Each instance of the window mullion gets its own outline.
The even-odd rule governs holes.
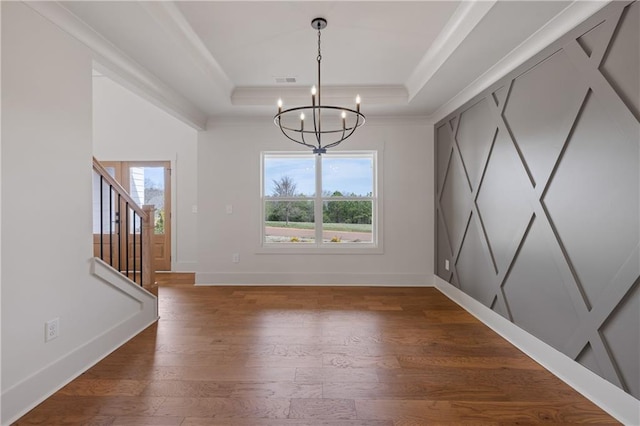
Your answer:
[[[319,155],[316,156],[315,179],[315,185],[316,193],[314,207],[315,236],[317,246],[322,245],[322,239],[323,213],[322,190],[322,157]]]

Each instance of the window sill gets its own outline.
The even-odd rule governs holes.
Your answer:
[[[329,247],[325,246],[319,247],[315,245],[300,243],[294,243],[292,244],[286,244],[275,246],[266,246],[260,247],[256,250],[256,254],[295,255],[346,255],[373,255],[384,254],[383,248],[379,246],[369,246],[365,247],[361,246],[345,245],[338,247]]]

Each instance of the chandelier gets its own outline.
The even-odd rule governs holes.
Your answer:
[[[338,145],[353,134],[357,128],[365,124],[365,117],[360,111],[360,95],[356,96],[355,103],[356,109],[325,105],[321,104],[321,30],[327,27],[327,21],[323,18],[314,18],[311,23],[312,28],[318,30],[317,85],[311,87],[311,105],[291,108],[283,110],[282,98],[278,100],[278,112],[274,118],[274,122],[286,137],[295,142],[313,149],[313,153],[320,155],[324,153],[329,149]],[[305,120],[309,123],[305,127]]]

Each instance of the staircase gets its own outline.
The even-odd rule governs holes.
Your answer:
[[[94,248],[94,256],[122,274],[135,283],[157,295],[157,285],[155,279],[155,269],[153,260],[152,241],[154,230],[154,205],[139,206],[128,193],[108,172],[97,159],[93,158],[93,188],[94,198],[93,202],[94,230],[93,244]]]

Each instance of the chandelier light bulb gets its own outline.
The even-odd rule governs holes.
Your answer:
[[[300,120],[303,121],[304,121],[305,117],[304,113],[301,113],[300,116]]]
[[[278,109],[278,113],[280,113],[282,109],[283,103],[282,99],[278,99],[277,103]]]
[[[314,97],[317,93],[317,89],[315,85],[313,85],[311,89],[311,93]]]

